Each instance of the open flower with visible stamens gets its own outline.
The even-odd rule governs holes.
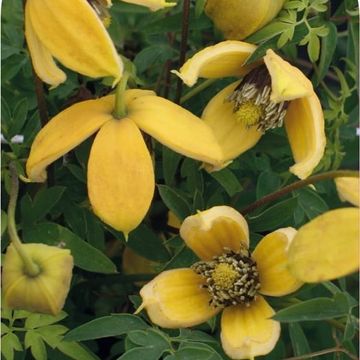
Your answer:
[[[206,48],[197,53],[182,66],[179,72],[174,71],[183,81],[187,86],[193,86],[199,78],[219,78],[233,76],[242,76],[242,80],[229,85],[212,98],[204,110],[202,115],[203,121],[212,128],[222,148],[224,156],[223,162],[225,166],[238,156],[255,145],[266,131],[284,125],[289,140],[295,163],[289,170],[301,179],[308,177],[322,158],[326,143],[324,128],[324,120],[321,105],[310,81],[301,71],[284,60],[269,49],[261,61],[248,65],[244,65],[246,60],[255,50],[256,46],[244,42],[228,40]]]
[[[191,267],[165,271],[143,287],[140,292],[143,302],[138,311],[145,308],[151,320],[158,325],[167,328],[189,327],[202,323],[223,310],[221,322],[221,339],[224,350],[233,359],[252,359],[256,356],[269,353],[274,347],[280,335],[280,323],[270,319],[275,313],[262,295],[281,296],[294,292],[303,284],[287,270],[287,250],[296,233],[294,228],[283,228],[266,235],[251,254],[249,247],[249,232],[247,223],[243,216],[234,209],[227,206],[218,206],[186,218],[180,228],[180,235],[201,260]]]
[[[140,129],[174,151],[195,159],[216,165],[221,163],[222,155],[221,150],[210,128],[195,115],[170,101],[155,95],[152,91],[142,90],[126,90],[124,94],[127,113],[122,119],[116,119],[113,114],[115,99],[114,95],[78,103],[66,109],[51,119],[37,135],[32,145],[26,168],[29,179],[35,182],[42,182],[46,180],[46,167],[98,131],[92,146],[88,162],[87,177],[88,194],[93,210],[103,221],[126,235],[142,221],[149,208],[154,192],[154,173],[151,157],[142,136]]]

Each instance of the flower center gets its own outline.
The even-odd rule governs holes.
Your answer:
[[[251,257],[247,249],[242,249],[239,253],[225,248],[225,253],[220,256],[214,258],[210,261],[201,261],[194,264],[191,268],[199,275],[206,279],[206,285],[203,287],[207,289],[211,296],[210,305],[217,307],[224,307],[239,304],[245,304],[247,307],[254,300],[260,287],[259,277],[255,261]]]
[[[107,1],[105,0],[87,0],[88,2],[94,10],[99,18],[100,18],[105,27],[109,27],[111,22],[111,17],[109,12],[107,8]]]
[[[266,130],[282,126],[288,105],[287,101],[276,103],[270,100],[271,92],[271,78],[265,65],[262,65],[249,72],[230,96],[226,100],[234,104],[233,111],[237,120],[238,121],[243,123],[248,128],[249,128],[255,125],[258,131],[265,132]]]

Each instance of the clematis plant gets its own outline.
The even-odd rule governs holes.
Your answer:
[[[198,52],[183,65],[179,71],[174,71],[183,81],[187,86],[193,86],[199,78],[219,78],[233,76],[241,76],[242,80],[229,85],[212,98],[203,111],[202,118],[206,124],[211,127],[223,151],[224,167],[235,158],[255,145],[264,133],[273,128],[285,126],[295,163],[289,170],[301,179],[308,177],[320,161],[323,155],[326,143],[324,128],[324,120],[321,105],[310,81],[301,71],[284,60],[269,49],[262,60],[250,65],[245,64],[246,59],[252,54],[256,47],[248,43],[228,40],[206,48]]]
[[[233,208],[226,206],[217,206],[186,218],[180,227],[180,234],[186,243],[201,260],[190,267],[164,271],[141,289],[142,304],[137,311],[146,310],[152,322],[165,328],[178,328],[194,326],[208,320],[222,310],[221,325],[221,340],[223,348],[227,355],[234,359],[253,359],[257,356],[269,354],[280,337],[280,323],[270,318],[276,313],[262,295],[277,297],[289,294],[300,288],[304,282],[317,282],[335,278],[351,273],[359,267],[358,253],[359,221],[359,209],[341,209],[328,212],[300,228],[298,232],[292,227],[278,229],[266,235],[257,245],[252,253],[249,248],[249,230],[245,218]],[[342,221],[340,226],[335,221]],[[324,240],[320,242],[322,235]]]

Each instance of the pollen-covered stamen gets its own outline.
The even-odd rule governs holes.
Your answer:
[[[286,113],[288,102],[275,103],[270,100],[271,92],[271,79],[268,71],[265,65],[261,65],[247,74],[239,85],[234,91],[226,100],[232,102],[234,105],[233,111],[238,121],[243,122],[247,127],[256,126],[259,131],[265,132],[266,130],[282,126]]]
[[[94,10],[103,23],[105,27],[106,27],[110,26],[111,20],[111,16],[108,10],[108,4],[106,0],[87,0],[88,2]]]
[[[225,253],[219,257],[214,257],[212,261],[202,261],[195,263],[192,267],[194,271],[206,279],[206,285],[203,286],[207,289],[211,296],[210,305],[217,307],[224,307],[239,304],[244,304],[248,307],[255,298],[257,293],[260,288],[259,277],[255,261],[251,257],[247,249],[242,249],[239,253],[225,248]]]

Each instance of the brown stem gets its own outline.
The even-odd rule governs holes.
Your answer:
[[[338,177],[359,177],[359,173],[357,171],[345,170],[339,170],[337,171],[331,171],[320,174],[315,175],[303,180],[301,180],[286,186],[281,189],[266,196],[256,201],[250,205],[239,211],[244,215],[250,213],[261,206],[267,203],[275,200],[293,191],[314,183],[325,180],[332,179]]]
[[[180,51],[179,68],[184,64],[186,56],[188,38],[189,28],[190,3],[190,0],[184,0],[183,5],[182,29],[181,40]],[[179,78],[178,77],[175,101],[179,105],[182,93],[182,88],[183,84],[181,79]]]
[[[343,348],[333,347],[335,348],[330,348],[314,352],[304,355],[286,358],[283,360],[304,360],[309,359],[314,357],[328,354],[332,353],[336,353],[340,352],[345,354],[351,359],[357,360],[358,358],[347,350]]]
[[[39,77],[37,75],[33,67],[32,68],[34,80],[35,90],[37,101],[40,119],[42,127],[46,125],[49,120],[46,102],[44,91],[43,83]]]

